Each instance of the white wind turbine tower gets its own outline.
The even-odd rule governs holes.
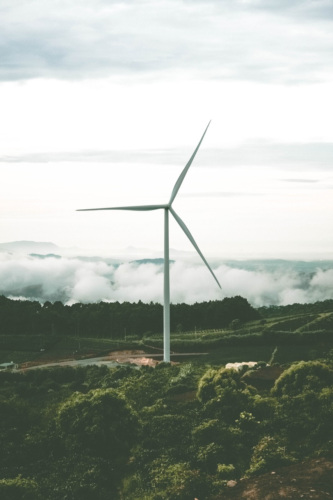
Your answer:
[[[206,260],[185,224],[175,212],[172,206],[174,200],[186,175],[188,170],[191,165],[202,142],[210,123],[209,122],[197,146],[188,162],[179,177],[174,187],[168,204],[154,205],[129,206],[104,208],[81,209],[77,211],[119,210],[148,211],[162,209],[164,210],[164,320],[163,324],[164,338],[164,362],[170,362],[170,289],[169,266],[169,211],[187,236],[208,268],[219,287],[221,288],[220,284],[214,273]]]

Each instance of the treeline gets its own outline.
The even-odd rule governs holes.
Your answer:
[[[43,305],[36,301],[30,301],[10,300],[4,296],[0,296],[0,335],[30,335],[75,335],[82,337],[124,338],[125,332],[127,336],[162,333],[163,329],[163,308],[161,304],[151,302],[147,304],[140,301],[136,303],[123,302],[86,304],[77,303],[72,305],[65,305],[59,301],[52,303],[46,301]],[[218,301],[212,301],[192,304],[171,304],[171,331],[185,331],[207,329],[218,329],[226,327],[235,319],[244,322],[261,318],[259,312],[251,306],[246,299],[238,296]]]
[[[265,318],[280,317],[292,315],[307,314],[312,314],[329,312],[333,311],[333,299],[329,299],[324,301],[319,301],[312,304],[303,304],[295,303],[290,305],[282,306],[273,305],[260,307],[257,310],[262,317]]]

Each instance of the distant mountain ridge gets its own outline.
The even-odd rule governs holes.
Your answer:
[[[129,263],[134,263],[139,265],[143,264],[147,264],[162,265],[164,264],[164,259],[162,258],[148,258],[144,259],[140,259],[132,261]],[[170,263],[174,263],[176,261],[170,259]]]
[[[61,248],[52,242],[46,242],[24,241],[13,241],[15,242],[1,243],[0,246],[0,251],[12,252],[17,253],[28,253],[45,254],[49,254],[54,253]]]
[[[39,242],[24,240],[10,242],[0,243],[0,252],[4,252],[21,254],[25,254],[37,259],[45,259],[54,258],[59,259],[63,257],[74,258],[86,262],[104,262],[109,265],[118,266],[123,263],[130,262],[138,265],[150,263],[156,265],[163,265],[164,261],[162,257],[148,256],[154,252],[148,249],[138,249],[131,247],[124,249],[124,255],[121,251],[117,256],[111,251],[109,256],[89,255],[90,251],[80,249],[75,247],[69,248],[63,248],[51,242]],[[333,269],[333,259],[313,260],[300,260],[274,259],[270,258],[264,259],[247,259],[241,260],[221,258],[210,259],[213,264],[214,268],[220,265],[225,265],[232,268],[241,269],[249,271],[278,272],[298,273],[304,275],[310,275],[320,269],[324,270]],[[178,251],[173,249],[174,255],[170,262],[173,263],[177,261],[187,260],[189,252]],[[147,253],[141,258],[133,259],[129,260],[129,253]]]
[[[42,259],[53,258],[60,259],[63,258],[59,255],[51,253],[52,254],[42,254],[30,253],[29,256],[37,258]]]

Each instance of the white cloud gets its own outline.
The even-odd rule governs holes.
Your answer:
[[[163,302],[163,266],[150,263],[145,264],[127,263],[115,267],[102,262],[84,262],[74,258],[50,258],[44,259],[0,253],[0,293],[15,298],[24,298],[38,300],[42,302],[60,300],[70,304],[74,302],[123,301],[136,302],[140,300],[144,302]],[[171,302],[176,303],[184,302],[190,303],[222,299],[227,296],[241,295],[246,298],[255,306],[275,304],[284,305],[296,302],[304,303],[333,298],[333,269],[319,269],[313,274],[306,274],[285,268],[271,272],[264,270],[249,270],[222,265],[214,269],[222,287],[220,291],[205,266],[177,261],[171,266]]]
[[[0,79],[15,80],[45,77],[52,77],[68,79],[94,78],[107,76],[145,78],[172,76],[227,79],[238,79],[281,82],[322,81],[332,77],[331,56],[333,42],[332,35],[332,10],[327,2],[309,1],[287,2],[193,1],[168,0],[122,1],[113,2],[73,0],[69,3],[58,0],[46,3],[41,0],[34,0],[27,3],[17,0],[2,0],[0,13],[1,61]]]

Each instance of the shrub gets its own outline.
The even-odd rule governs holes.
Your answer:
[[[93,455],[112,459],[115,465],[124,463],[128,459],[129,451],[135,440],[138,427],[138,420],[126,403],[125,399],[118,395],[114,389],[97,389],[86,394],[74,393],[60,408],[56,419],[58,428],[69,449],[87,452]]]
[[[198,385],[198,389],[197,396],[200,401],[204,403],[213,398],[216,396],[215,389],[214,379],[218,372],[218,370],[210,369],[203,375],[203,376],[200,380]]]
[[[297,460],[292,455],[287,453],[286,448],[286,443],[282,440],[276,437],[264,436],[255,447],[251,461],[249,470],[247,471],[247,475],[260,474],[279,467],[290,464]]]
[[[220,478],[223,479],[229,479],[233,478],[235,473],[235,469],[234,465],[230,464],[229,465],[223,464],[218,464],[217,468],[217,472]]]
[[[20,476],[13,479],[4,479],[0,480],[0,498],[7,500],[41,500],[40,490],[38,484],[34,480],[30,479],[24,479]]]
[[[284,371],[276,381],[271,393],[276,396],[280,396],[284,395],[291,396],[295,396],[304,391],[320,391],[322,388],[330,386],[333,382],[333,371],[327,364],[317,361],[313,361],[305,362],[303,361],[293,365],[288,369]]]
[[[154,500],[187,500],[197,498],[204,500],[210,496],[211,485],[206,476],[200,470],[192,470],[187,463],[182,462],[169,465],[164,464],[162,460],[156,460],[152,471],[153,483],[153,487],[156,488],[154,496]]]

